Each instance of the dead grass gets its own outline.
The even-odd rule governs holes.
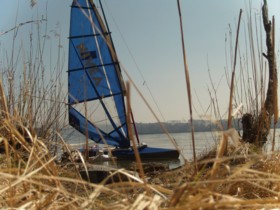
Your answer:
[[[234,154],[232,153],[222,159],[217,172],[217,176],[213,177],[209,174],[212,168],[209,163],[211,163],[211,159],[203,161],[208,163],[208,167],[203,167],[197,175],[190,176],[190,173],[185,173],[185,176],[181,176],[181,182],[170,199],[170,207],[182,207],[192,209],[260,209],[262,208],[267,209],[279,207],[279,174],[280,170],[279,159],[279,153],[268,156],[256,153],[254,147],[249,146],[248,153],[246,155],[238,153]],[[242,144],[243,148],[246,145]],[[240,160],[236,161],[238,157]]]
[[[55,162],[56,157],[52,157],[48,149],[45,145],[42,140],[38,139],[35,133],[33,137],[26,127],[25,129],[29,135],[28,141],[18,132],[17,128],[9,121],[4,120],[2,129],[0,133],[2,141],[2,146],[6,148],[4,153],[1,154],[0,177],[0,208],[5,209],[11,208],[32,209],[89,209],[120,208],[122,209],[143,207],[152,205],[159,206],[166,197],[161,189],[149,184],[145,184],[142,180],[129,174],[126,170],[122,169],[117,171],[125,176],[128,176],[130,181],[111,184],[106,186],[101,184],[98,185],[87,182],[81,179],[79,174],[73,168],[78,167],[74,165],[70,168],[63,168]]]
[[[144,166],[146,183],[140,178],[133,176],[123,169],[117,171],[130,178],[125,182],[116,182],[106,185],[89,183],[81,179],[79,174],[74,170],[77,166],[73,162],[71,167],[63,167],[55,161],[56,157],[51,156],[43,141],[25,127],[20,127],[26,131],[24,135],[18,131],[20,124],[14,125],[11,121],[2,119],[0,137],[2,145],[5,149],[0,158],[0,208],[5,209],[103,209],[117,208],[126,209],[157,209],[161,208],[172,209],[267,209],[277,208],[280,204],[278,195],[280,191],[280,167],[279,163],[280,153],[265,155],[254,146],[248,143],[241,143],[237,146],[233,144],[229,144],[224,156],[217,156],[217,150],[212,150],[198,161],[199,170],[197,174],[194,164],[190,162],[176,169],[168,170],[164,167],[153,166],[157,169],[148,172]],[[215,176],[211,173],[217,160]]]

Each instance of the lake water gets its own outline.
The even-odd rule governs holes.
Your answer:
[[[171,133],[170,136],[174,139],[178,146],[181,152],[182,156],[180,156],[179,160],[160,160],[160,162],[168,164],[170,168],[174,168],[179,166],[184,163],[184,158],[188,160],[193,159],[192,138],[191,133]],[[195,132],[195,149],[197,157],[205,153],[214,147],[217,147],[221,133],[212,131],[214,132]],[[147,135],[140,135],[139,138],[141,142],[146,143],[149,147],[170,148],[175,148],[171,142],[166,134],[149,134]],[[66,142],[66,143],[70,144],[73,148],[77,149],[83,146],[85,142],[85,137],[81,134],[73,129],[68,129],[63,132],[63,136]],[[276,132],[275,148],[278,149],[280,144],[280,129],[277,129]],[[265,150],[270,151],[271,149],[271,141],[269,140],[265,146]],[[125,161],[118,161],[119,167],[125,166],[129,163]],[[89,141],[89,145],[94,145],[94,141]],[[107,165],[111,165],[111,162],[103,162]],[[269,139],[272,139],[271,137],[273,132],[271,129],[271,133]]]

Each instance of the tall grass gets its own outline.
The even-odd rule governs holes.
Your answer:
[[[196,158],[196,149],[195,144],[194,131],[192,107],[192,98],[191,89],[191,85],[190,81],[191,81],[189,73],[189,70],[187,62],[187,58],[186,54],[184,38],[183,25],[182,19],[181,12],[180,0],[177,0],[178,11],[180,23],[181,40],[182,44],[182,50],[184,65],[185,77],[187,90],[188,98],[188,103],[190,115],[190,123],[192,136],[192,140],[193,158],[195,166],[197,165]]]
[[[55,141],[57,139],[56,132],[59,132],[66,124],[66,109],[65,102],[66,92],[64,88],[65,84],[63,77],[64,67],[65,61],[64,56],[65,56],[60,44],[60,37],[54,41],[58,48],[50,51],[57,51],[57,59],[54,66],[46,61],[46,57],[55,57],[51,54],[46,56],[47,46],[51,46],[47,29],[48,29],[46,19],[43,19],[39,21],[29,21],[29,40],[24,44],[20,42],[18,37],[21,32],[26,34],[26,28],[22,28],[18,27],[11,31],[12,35],[12,49],[7,49],[7,56],[4,60],[1,72],[1,78],[3,82],[3,89],[2,93],[7,96],[7,108],[2,106],[2,111],[5,116],[9,116],[13,124],[19,122],[30,130],[33,134],[35,133],[47,141],[53,152],[56,152]],[[26,27],[22,23],[18,26]],[[1,99],[4,100],[4,95]]]
[[[130,181],[108,186],[92,184],[81,179],[78,173],[75,172],[75,165],[69,168],[62,168],[55,163],[55,157],[50,154],[49,150],[43,141],[32,135],[30,131],[22,125],[22,129],[26,132],[29,138],[21,134],[16,126],[9,120],[3,118],[0,135],[1,143],[5,143],[5,154],[0,154],[0,183],[1,188],[0,193],[0,209],[14,208],[27,209],[89,209],[120,208],[124,209],[128,207],[136,206],[159,205],[166,198],[160,191],[150,185],[144,185],[142,181],[136,177],[132,176],[124,170],[120,170],[115,172],[127,176]],[[145,195],[143,190],[148,188],[150,192],[149,196]],[[21,145],[15,149],[15,144]],[[133,190],[136,186],[138,190]],[[131,196],[130,192],[134,192]]]
[[[241,119],[244,115],[251,115],[250,121],[253,130],[259,130],[255,134],[251,133],[256,139],[249,141],[254,141],[261,146],[266,142],[266,137],[268,133],[273,114],[274,116],[274,123],[276,127],[278,117],[277,92],[277,75],[272,71],[276,72],[275,54],[275,49],[270,47],[274,41],[272,40],[275,35],[273,35],[273,31],[266,32],[265,26],[270,22],[267,10],[263,9],[262,13],[258,12],[253,12],[251,3],[248,3],[248,8],[246,8],[246,19],[243,18],[240,26],[240,30],[235,36],[233,33],[230,24],[228,33],[226,36],[226,49],[225,53],[226,59],[226,71],[227,81],[230,91],[230,97],[232,101],[229,103],[228,122],[231,122],[232,115],[231,112],[231,106],[236,109],[235,116],[237,119]],[[211,90],[209,87],[209,92],[214,109],[214,115],[217,119],[221,119],[217,97],[217,87],[215,87],[210,74]],[[240,33],[239,45],[237,42],[234,49],[234,37],[238,37],[238,33]],[[241,123],[233,126],[242,129],[242,124]],[[232,68],[236,69],[236,73],[234,75]],[[267,45],[267,53],[265,54],[265,48]],[[270,56],[266,56],[269,54],[274,54]],[[243,125],[244,127],[245,121],[244,119]],[[239,22],[236,26],[239,27]],[[274,66],[270,63],[275,63]],[[267,8],[265,5],[263,8]],[[267,19],[265,24],[265,18]]]

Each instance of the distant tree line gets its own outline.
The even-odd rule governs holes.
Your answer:
[[[219,125],[210,121],[204,120],[194,120],[194,128],[195,132],[199,132],[214,131],[221,130],[221,128],[226,129],[227,129],[227,120],[223,120],[219,121]],[[159,123],[136,123],[137,130],[139,134],[157,134],[164,133]],[[176,122],[163,122],[162,124],[167,128],[168,132],[172,133],[176,133],[191,132],[191,128],[189,123],[187,122],[179,122],[174,121]],[[236,128],[237,130],[241,130],[242,128],[241,120],[239,119],[235,119],[234,121],[233,119],[232,127]],[[278,128],[280,127],[280,123],[278,123],[276,127]]]

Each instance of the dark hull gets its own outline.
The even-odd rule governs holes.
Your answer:
[[[138,151],[141,159],[145,159],[145,160],[149,159],[153,160],[158,159],[178,159],[180,154],[177,150],[172,149],[156,148],[148,147],[145,145],[143,146],[138,147]],[[135,153],[133,149],[134,148],[123,149],[119,148],[111,150],[112,154],[112,155],[118,159],[133,160],[135,160]]]
[[[129,181],[129,180],[128,176],[118,172],[119,171],[115,168],[112,168],[107,166],[99,165],[91,165],[88,170],[89,171],[81,170],[79,171],[81,176],[84,180],[90,181],[92,183],[101,183],[103,180],[104,184],[107,184],[117,182],[125,181]],[[138,175],[136,173],[131,171],[126,171],[129,173],[134,176]],[[104,180],[107,179],[106,181]]]

